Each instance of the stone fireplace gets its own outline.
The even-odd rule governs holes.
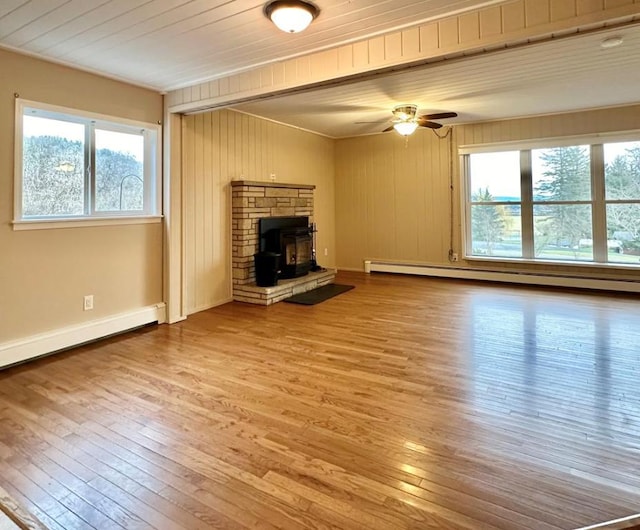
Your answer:
[[[310,247],[301,244],[305,236],[310,239],[309,224],[313,222],[315,186],[311,185],[239,180],[231,182],[232,190],[232,250],[233,296],[234,300],[264,305],[268,305],[282,300],[294,294],[307,291],[326,284],[332,283],[335,277],[335,270],[325,270],[307,273],[308,266],[299,267],[298,263],[309,262],[304,252],[309,252]],[[258,287],[255,282],[254,253],[263,250],[275,250],[267,246],[276,244],[265,236],[265,232],[282,223],[285,218],[306,218],[305,221],[291,221],[281,233],[278,227],[278,244],[281,255],[281,268],[290,279],[281,279],[275,287]],[[261,238],[261,224],[263,235]]]

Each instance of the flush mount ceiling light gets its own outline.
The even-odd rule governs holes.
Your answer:
[[[276,0],[265,5],[264,12],[267,17],[281,30],[288,33],[295,33],[300,32],[307,28],[312,21],[319,15],[319,9],[313,4],[300,0]]]

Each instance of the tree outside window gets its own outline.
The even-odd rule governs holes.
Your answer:
[[[468,256],[538,259],[571,262],[591,261],[600,264],[640,265],[640,141],[610,142],[515,151],[480,152],[467,155],[467,187],[470,191],[467,200],[467,229],[470,236],[466,250]],[[592,192],[592,183],[596,190],[605,190],[604,195]],[[516,188],[516,183],[523,185],[523,194]]]
[[[18,148],[16,179],[15,221],[60,221],[96,217],[121,217],[155,215],[159,209],[158,154],[159,126],[139,124],[125,120],[109,119],[83,115],[69,109],[17,100],[18,113],[23,117],[16,130],[16,144]]]
[[[626,262],[640,255],[640,142],[625,142],[604,144],[606,213],[609,261],[620,262]]]
[[[591,208],[590,155],[588,146],[571,146],[532,151],[534,218],[534,241],[535,257],[550,259],[564,259],[593,260],[592,228],[591,223]]]

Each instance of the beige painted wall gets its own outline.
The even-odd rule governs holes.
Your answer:
[[[437,139],[431,130],[418,130],[407,142],[395,133],[336,140],[336,191],[337,263],[338,268],[362,270],[365,258],[448,266],[450,227],[449,161],[447,141]],[[559,115],[499,121],[459,126],[454,129],[454,250],[461,254],[460,199],[460,182],[457,150],[459,145],[467,145],[632,130],[640,129],[640,105]],[[563,266],[509,264],[483,265],[460,262],[459,266],[497,270],[514,269],[563,271]],[[591,268],[572,268],[571,272],[593,277],[614,277],[637,278],[638,274]]]
[[[315,184],[315,220],[318,226],[317,242],[319,251],[318,260],[322,266],[335,267],[335,240],[334,141],[325,137],[229,110],[223,110],[183,117],[183,163],[182,174],[186,304],[188,314],[229,301],[231,297],[231,200],[230,181],[239,179],[269,182],[271,173],[275,173],[277,182]],[[325,247],[329,255],[324,256]]]
[[[0,49],[0,204],[0,344],[162,302],[162,224],[70,228],[45,230],[13,231],[11,223],[13,216],[14,93],[25,99],[148,122],[158,122],[163,116],[163,103],[161,94]],[[82,309],[85,294],[94,294],[95,310],[87,312]]]

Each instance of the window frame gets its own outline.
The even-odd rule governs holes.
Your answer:
[[[604,145],[609,143],[628,142],[640,142],[640,129],[621,133],[607,133],[538,139],[529,141],[516,141],[486,144],[463,145],[458,148],[460,167],[460,207],[462,227],[461,234],[464,259],[469,261],[519,263],[541,263],[575,267],[623,268],[636,269],[640,268],[640,264],[609,261],[606,210],[607,205],[619,203],[630,204],[640,204],[640,200],[625,200],[607,199],[605,195],[605,176]],[[521,208],[521,221],[522,257],[492,256],[485,256],[472,253],[472,240],[471,205],[476,204],[471,199],[472,191],[470,187],[471,175],[470,155],[478,153],[488,153],[509,151],[520,150],[521,202],[498,202],[494,204],[519,204]],[[587,204],[591,206],[593,243],[593,259],[588,261],[536,258],[534,246],[533,210],[535,206],[541,204]],[[533,182],[531,152],[535,149],[544,149],[575,146],[584,145],[589,148],[590,162],[591,196],[589,200],[562,201],[533,201]]]
[[[161,212],[162,173],[161,168],[162,129],[160,125],[84,111],[60,106],[16,98],[15,115],[14,176],[14,215],[12,223],[14,230],[53,228],[64,228],[74,226],[98,226],[114,224],[138,224],[160,222],[162,217]],[[23,117],[32,109],[37,117],[59,120],[81,124],[85,127],[84,162],[84,210],[82,214],[74,215],[51,215],[23,216]],[[115,132],[138,133],[143,137],[143,210],[128,210],[96,211],[95,129]]]
[[[468,176],[463,181],[463,189],[466,184],[468,191],[463,197],[468,197],[466,208],[462,215],[463,223],[467,218],[470,222],[464,225],[463,236],[463,247],[465,250],[464,255],[465,259],[470,255],[476,258],[484,258],[480,255],[470,253],[473,238],[472,235],[473,226],[471,220],[472,219],[471,212],[473,206],[520,206],[521,216],[522,219],[523,199],[523,195],[525,191],[522,180],[522,152],[516,149],[502,149],[493,151],[475,151],[478,153],[484,153],[511,152],[518,151],[520,155],[519,157],[520,177],[520,201],[501,201],[497,200],[491,201],[476,201],[472,200],[473,192],[470,185],[471,167],[471,161],[469,156],[463,157],[463,171],[460,173]],[[519,261],[523,257],[490,256],[490,258],[518,259]],[[524,230],[521,226],[521,249],[524,257],[524,242],[523,238]]]

